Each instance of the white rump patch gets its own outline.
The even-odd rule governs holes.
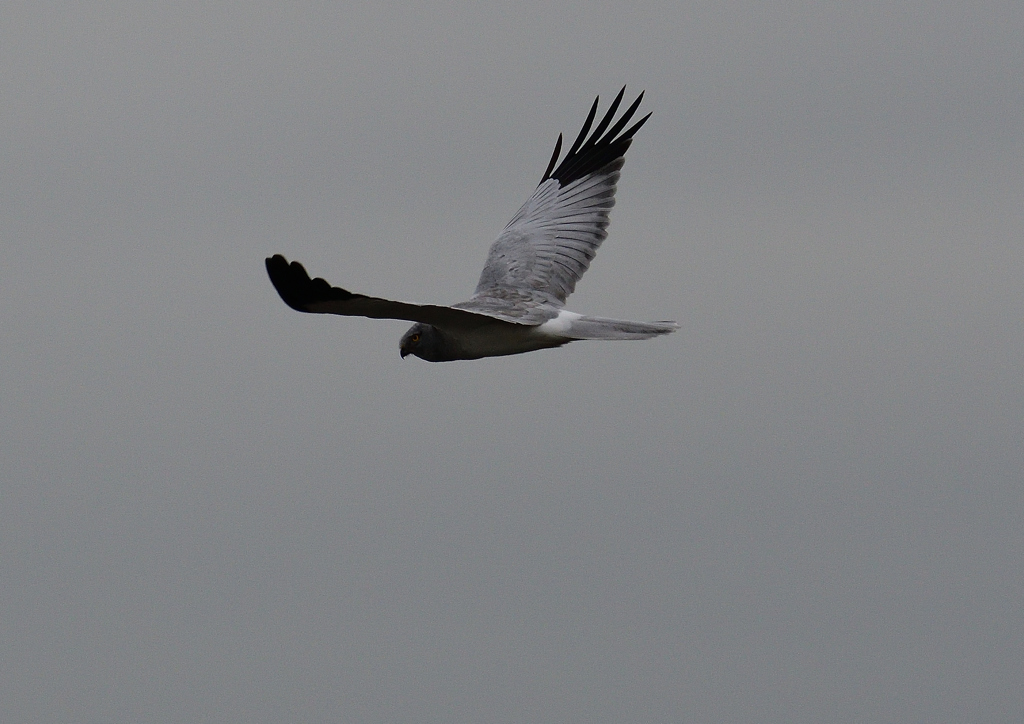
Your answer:
[[[583,315],[565,310],[561,310],[555,318],[547,321],[539,326],[538,331],[556,337],[562,337],[566,336],[575,321],[580,319]]]

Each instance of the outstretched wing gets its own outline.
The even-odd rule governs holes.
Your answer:
[[[624,94],[623,87],[594,131],[587,137],[597,112],[599,97],[595,102],[581,131],[562,162],[555,168],[563,141],[560,135],[547,170],[533,196],[525,203],[492,246],[473,298],[514,301],[525,299],[537,303],[562,307],[607,235],[606,228],[625,154],[635,134],[649,117],[650,113],[623,132],[641,103],[643,92],[609,129]]]
[[[426,323],[444,329],[470,329],[492,324],[497,320],[514,323],[518,321],[496,313],[492,314],[436,305],[423,305],[382,299],[353,293],[331,285],[322,278],[310,278],[303,266],[297,260],[290,263],[280,254],[265,259],[267,271],[274,286],[286,304],[297,311],[348,316],[359,316],[381,319],[395,319]]]

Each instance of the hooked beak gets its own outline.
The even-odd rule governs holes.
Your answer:
[[[400,354],[402,359],[403,359],[410,354],[409,350],[405,347],[401,347],[400,350]]]

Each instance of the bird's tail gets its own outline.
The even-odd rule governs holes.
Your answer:
[[[568,337],[578,340],[636,340],[647,339],[662,335],[671,333],[679,329],[679,325],[673,321],[639,322],[618,320],[595,317],[584,316],[573,320],[564,334]]]

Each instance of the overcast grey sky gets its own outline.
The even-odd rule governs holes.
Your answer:
[[[696,3],[655,3],[202,3],[5,3],[0,17],[0,720],[8,722],[1001,722],[1024,720],[1024,12],[1021,2]],[[576,311],[620,318],[680,320],[680,333],[644,343],[586,343],[514,357],[440,364],[398,358],[404,323],[295,314],[280,301],[264,274],[263,257],[280,251],[342,287],[410,301],[452,303],[470,295],[489,244],[538,182],[558,133],[575,134],[596,94],[607,102],[625,82],[654,113],[629,152],[607,241],[569,305]]]

